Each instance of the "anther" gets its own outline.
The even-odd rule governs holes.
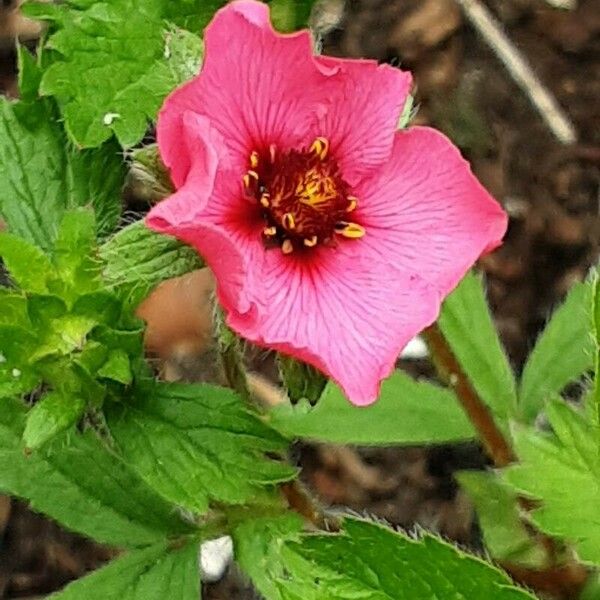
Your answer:
[[[269,193],[265,192],[264,192],[261,197],[260,199],[260,203],[264,208],[268,208],[270,205],[270,197]]]
[[[306,238],[303,240],[303,244],[307,247],[313,247],[317,245],[318,239],[316,235],[315,235],[310,238]]]
[[[277,231],[276,227],[272,226],[273,227],[268,227],[263,229],[263,234],[268,237],[272,237],[276,235]]]
[[[310,147],[309,151],[315,153],[322,161],[327,156],[329,148],[329,143],[327,139],[323,137],[317,137],[314,141]]]
[[[292,253],[294,249],[291,240],[287,239],[283,241],[281,248],[283,254],[290,254]]]
[[[276,157],[276,148],[275,144],[271,144],[269,148],[269,152],[270,158],[272,165],[275,161]]]
[[[365,228],[355,223],[347,222],[338,222],[335,226],[335,232],[338,234],[348,238],[355,239],[362,238],[365,234]]]
[[[358,204],[358,200],[356,197],[352,196],[347,196],[348,205],[346,208],[346,212],[352,212],[356,209]]]
[[[252,179],[256,182],[260,181],[259,180],[259,176],[257,172],[253,170],[249,170],[243,177],[242,179],[245,187],[248,188],[250,187]]]
[[[294,217],[291,212],[290,214],[289,212],[283,215],[282,219],[282,223],[285,228],[289,230],[294,230],[296,225]]]
[[[252,169],[256,169],[257,166],[258,168],[259,160],[259,155],[257,151],[253,151],[250,155],[250,164],[252,168]]]

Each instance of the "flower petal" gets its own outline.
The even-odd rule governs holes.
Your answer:
[[[272,143],[285,148],[305,144],[314,110],[309,110],[319,95],[320,85],[327,79],[326,70],[320,68],[313,59],[310,35],[307,30],[286,36],[275,32],[270,24],[268,6],[261,2],[238,0],[218,11],[205,32],[205,61],[200,75],[175,91],[167,99],[160,112],[157,128],[157,137],[163,160],[170,169],[174,183],[178,188],[183,182],[191,165],[189,157],[184,156],[180,149],[182,130],[180,115],[186,110],[206,115],[223,136],[230,152],[231,163],[242,169],[251,151],[266,148]]]
[[[371,261],[391,263],[407,272],[418,273],[437,288],[444,296],[452,290],[481,254],[491,250],[500,244],[507,227],[507,215],[472,174],[469,164],[462,158],[457,148],[441,133],[425,127],[416,127],[396,134],[391,159],[376,177],[361,183],[356,192],[360,199],[359,210],[352,214],[366,228],[366,235],[361,241],[368,249]]]
[[[228,319],[230,326],[252,342],[290,354],[315,366],[334,379],[354,404],[363,405],[376,401],[381,380],[391,374],[400,351],[416,333],[431,323],[438,314],[440,301],[438,292],[416,275],[402,272],[388,264],[366,263],[356,251],[357,246],[350,242],[335,249],[318,248],[310,254],[284,255],[278,250],[268,252],[263,263],[248,266],[260,272],[252,278],[258,283],[251,291],[259,309],[245,315],[229,312]]]
[[[322,97],[317,131],[319,135],[329,139],[331,149],[341,166],[345,178],[352,186],[389,159],[399,119],[411,88],[412,78],[410,73],[387,65],[378,65],[376,61],[370,60],[342,59],[320,56],[315,58],[321,66],[338,69],[335,82]]]
[[[219,226],[219,221],[225,219],[227,214],[239,208],[239,214],[248,217],[249,213],[243,207],[244,200],[241,193],[241,182],[235,182],[218,170],[220,155],[227,152],[222,137],[206,117],[188,111],[183,114],[183,137],[180,141],[193,161],[183,186],[174,194],[154,207],[146,216],[146,223],[151,229],[174,236],[195,247],[216,275],[218,294],[225,305],[243,313],[251,308],[242,292],[246,283],[245,259],[252,254],[247,246],[254,238],[257,247],[262,251],[259,233],[252,237],[241,235],[235,237]],[[245,228],[251,227],[246,217]]]

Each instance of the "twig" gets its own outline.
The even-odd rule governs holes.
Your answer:
[[[574,125],[563,111],[554,97],[535,74],[525,58],[513,44],[491,12],[478,0],[456,0],[471,23],[499,58],[515,81],[529,98],[556,138],[563,144],[573,144],[578,140]]]
[[[510,445],[496,424],[489,410],[475,391],[460,365],[451,348],[437,325],[434,324],[423,332],[423,336],[429,347],[433,359],[441,374],[446,377],[455,390],[457,397],[475,428],[489,456],[497,467],[504,467],[514,461],[515,457]]]

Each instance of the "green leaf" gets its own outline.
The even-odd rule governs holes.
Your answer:
[[[22,101],[29,103],[39,100],[38,90],[43,71],[39,66],[36,58],[24,45],[17,45],[18,72],[18,82],[19,96]]]
[[[134,304],[147,296],[151,289],[163,280],[181,275],[204,266],[196,251],[180,242],[173,237],[159,234],[149,229],[140,221],[123,229],[100,248],[100,254],[105,263],[104,276],[106,283],[119,286],[133,297],[132,303]]]
[[[166,33],[165,46],[165,55],[168,59],[172,74],[177,85],[181,85],[198,74],[202,63],[204,47],[202,39],[196,34],[190,32],[183,29],[174,28]]]
[[[230,390],[207,385],[169,384],[148,381],[138,385],[129,401],[113,407],[107,411],[107,420],[112,433],[127,462],[133,466],[144,480],[167,499],[195,511],[206,511],[211,501],[239,504],[249,501],[264,491],[264,487],[292,478],[296,472],[285,464],[265,458],[265,453],[280,451],[285,448],[285,441],[245,408],[240,399]]]
[[[330,383],[315,408],[301,403],[295,406],[283,405],[274,408],[269,414],[269,424],[290,438],[297,437],[332,443],[373,445],[447,443],[475,438],[475,433],[452,391],[423,381],[416,381],[402,371],[397,371],[383,383],[381,394],[377,402],[367,407],[354,407],[336,386]]]
[[[596,272],[593,281],[592,323],[594,335],[593,343],[594,345],[594,371],[595,373],[593,394],[591,402],[594,408],[595,420],[600,425],[600,273]]]
[[[81,295],[76,299],[71,310],[72,314],[89,317],[98,323],[113,326],[119,322],[122,310],[122,305],[118,298],[114,293],[107,290],[101,290]]]
[[[252,581],[257,590],[268,600],[278,600],[282,598],[275,581],[283,577],[285,568],[282,558],[282,553],[284,542],[298,538],[303,526],[301,518],[292,512],[278,517],[248,519],[241,523],[232,533],[235,559],[241,568]]]
[[[71,583],[62,591],[48,597],[53,600],[164,600],[168,599],[179,600],[200,600],[200,582],[198,562],[199,546],[197,541],[190,539],[177,543],[162,543],[130,552],[84,578]]]
[[[226,4],[228,0],[177,0],[165,2],[165,9],[164,18],[194,33],[199,34],[212,18],[215,12]]]
[[[441,330],[474,388],[482,399],[500,419],[506,420],[516,411],[516,387],[514,375],[493,323],[486,299],[481,278],[473,273],[468,273],[455,290],[444,302],[438,323]]]
[[[598,428],[563,401],[555,401],[548,404],[547,413],[555,435],[535,431],[529,428],[517,428],[514,437],[515,449],[521,463],[510,467],[504,473],[505,480],[521,494],[541,501],[541,505],[531,512],[530,519],[538,529],[550,535],[564,538],[574,544],[582,560],[600,564],[600,523],[597,509],[600,504],[600,455],[598,451]]]
[[[327,379],[322,373],[312,366],[288,356],[279,353],[277,359],[280,375],[284,383],[285,388],[290,399],[294,404],[303,399],[308,400],[310,404],[315,404],[320,398],[327,383]]]
[[[126,173],[126,167],[120,147],[116,141],[110,140],[100,147],[92,150],[79,151],[71,150],[67,155],[68,164],[67,181],[69,197],[69,206],[94,207],[97,234],[102,238],[107,236],[113,232],[120,220],[122,208],[121,195]]]
[[[37,402],[28,414],[25,429],[23,435],[23,441],[28,450],[35,450],[76,423],[83,415],[85,408],[85,402],[82,398],[58,392],[50,392]]]
[[[55,276],[54,268],[49,259],[39,248],[16,236],[6,233],[0,233],[0,255],[13,281],[25,291],[44,294],[48,289],[48,281]]]
[[[535,541],[529,533],[523,522],[520,512],[516,493],[493,473],[469,471],[455,474],[456,479],[467,492],[475,506],[479,523],[482,530],[486,548],[493,558],[524,566],[524,567],[541,570],[545,565],[546,553],[540,544]]]
[[[592,301],[592,285],[590,281],[576,284],[570,291],[565,301],[554,313],[536,343],[525,365],[521,379],[519,395],[520,410],[527,422],[533,421],[547,400],[559,394],[568,383],[578,378],[586,371],[593,368],[593,341],[590,329],[590,308]]]
[[[434,599],[471,600],[502,600],[533,599],[532,595],[515,587],[506,574],[480,559],[465,553],[436,537],[426,534],[419,539],[414,539],[383,526],[356,519],[346,519],[343,533],[334,535],[305,535],[300,542],[290,542],[284,556],[288,576],[277,581],[282,600],[354,600],[358,598],[373,600],[430,600]]]
[[[98,227],[100,234],[110,233],[118,221],[121,203],[120,192],[125,176],[125,167],[116,142],[110,142],[92,151],[79,152],[69,147],[52,101],[42,99],[32,103],[14,103],[0,97],[0,215],[12,233],[46,250],[52,247],[63,212],[68,208],[90,204],[96,210]]]
[[[271,0],[269,4],[271,8],[271,15],[272,21],[277,30],[284,32],[289,32],[304,28],[308,26],[311,13],[315,0]]]
[[[99,276],[101,267],[92,255],[96,238],[94,213],[86,209],[80,209],[67,212],[62,219],[54,249],[54,261],[58,276],[65,287],[66,296],[71,299],[75,299],[82,295],[96,291],[100,286]]]
[[[110,453],[91,432],[59,438],[46,447],[27,456],[21,441],[25,423],[26,411],[24,406],[14,400],[2,399],[0,405],[0,488],[2,492],[25,498],[35,510],[47,514],[68,528],[91,537],[100,542],[125,547],[135,547],[154,543],[173,535],[183,534],[191,530],[179,518],[173,509],[140,480],[118,457]]]
[[[97,372],[98,376],[104,378],[112,380],[125,385],[129,385],[132,381],[133,377],[129,358],[126,352],[120,348],[111,352],[106,362]]]
[[[26,297],[17,292],[8,288],[0,287],[0,324],[21,326],[26,328],[30,326],[29,318],[27,308],[27,301]]]
[[[56,52],[56,60],[45,71],[40,88],[42,94],[56,97],[65,120],[65,126],[71,138],[81,147],[96,147],[110,138],[114,132],[122,146],[133,146],[143,138],[149,121],[154,119],[164,98],[177,84],[165,53],[165,18],[168,14],[167,6],[174,3],[163,0],[107,0],[101,3],[84,0],[74,0],[56,7],[37,6],[34,11],[36,17],[53,20],[54,32],[49,35],[46,46]]]
[[[38,345],[29,358],[29,362],[33,363],[43,358],[54,355],[67,355],[83,346],[87,336],[96,325],[96,321],[94,318],[80,315],[66,314],[66,315],[54,318],[48,321],[40,333]]]

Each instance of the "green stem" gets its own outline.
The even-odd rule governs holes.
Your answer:
[[[218,347],[221,362],[226,380],[230,387],[238,393],[246,403],[254,405],[249,389],[246,371],[243,364],[241,342],[234,332],[226,325],[222,310],[219,305],[215,301],[214,321]]]

